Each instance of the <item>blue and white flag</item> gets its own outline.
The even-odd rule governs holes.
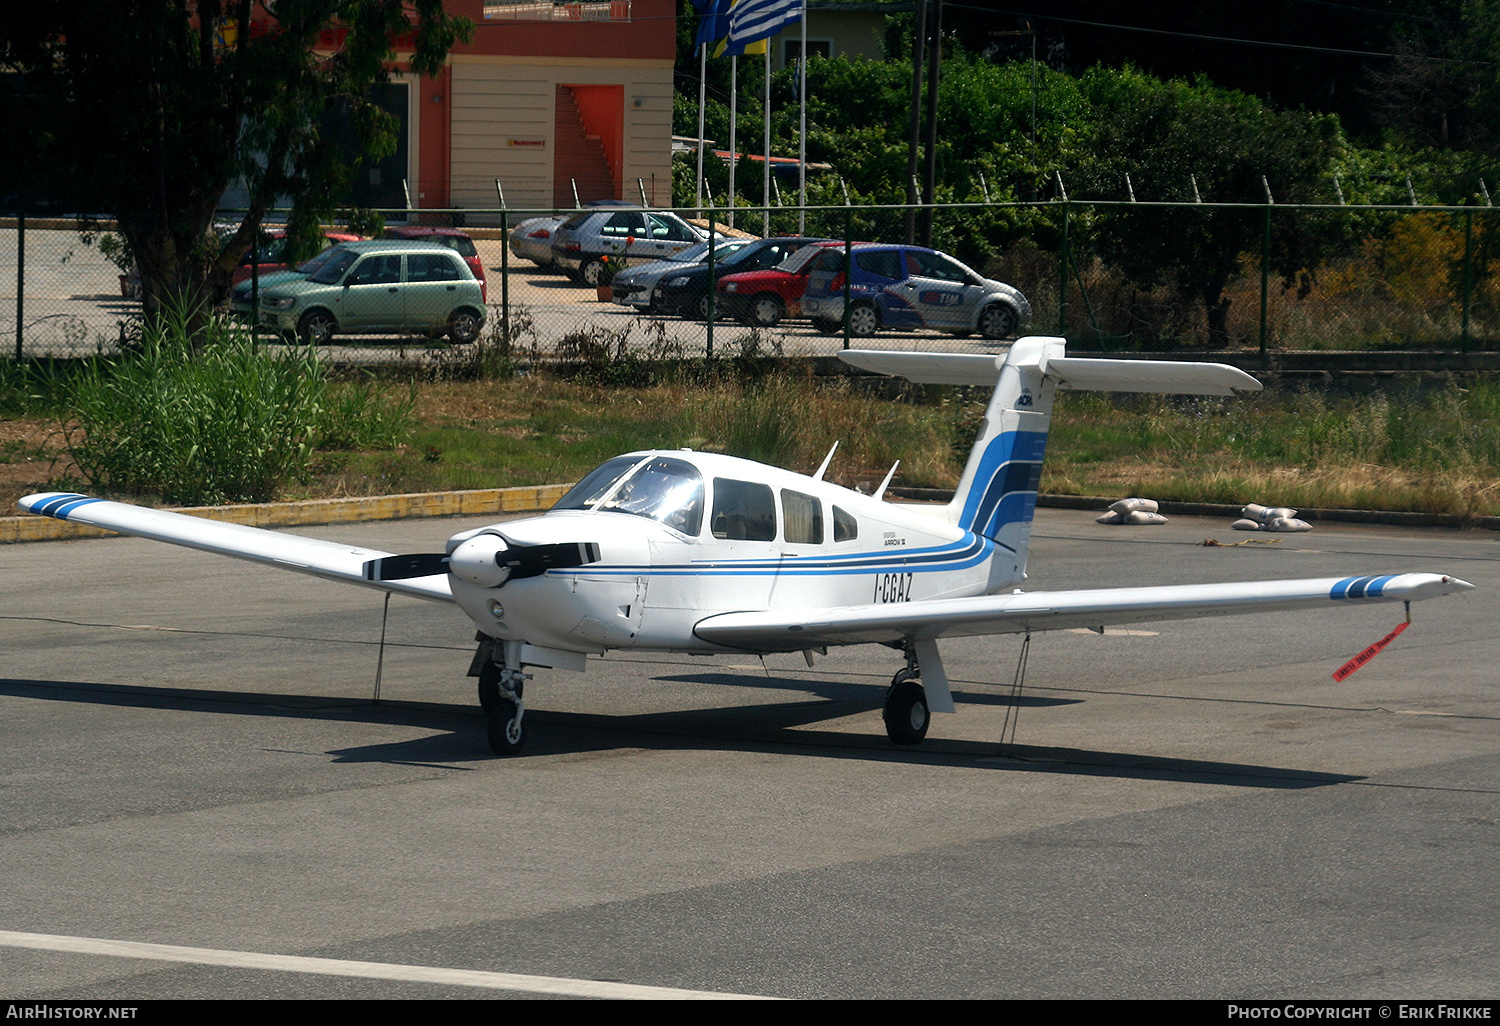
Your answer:
[[[803,0],[735,0],[728,16],[728,32],[714,56],[744,54],[750,45],[769,38],[788,25],[796,23],[802,19]]]
[[[707,46],[711,54],[717,51],[724,43],[729,32],[729,11],[733,0],[692,0],[698,12],[699,20],[695,41],[695,51]]]

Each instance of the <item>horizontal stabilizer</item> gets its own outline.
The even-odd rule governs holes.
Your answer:
[[[826,645],[842,645],[1042,631],[1324,607],[1350,607],[1375,602],[1409,602],[1472,590],[1473,585],[1453,577],[1428,572],[1335,578],[1023,593],[823,609],[798,609],[720,614],[703,619],[693,629],[698,638],[728,647],[756,651],[796,651]]]
[[[1045,370],[1047,377],[1055,380],[1060,390],[1118,391],[1231,396],[1241,391],[1259,391],[1263,386],[1249,374],[1226,364],[1177,361],[1160,361],[1066,358],[1048,360]]]
[[[1173,361],[1070,358],[1042,358],[1039,369],[1058,389],[1222,395],[1261,390],[1262,385],[1247,373],[1227,364]],[[995,386],[1007,356],[868,350],[848,350],[838,354],[844,361],[859,368],[921,383]],[[1022,343],[1034,340],[1022,339],[1012,347],[1013,352],[1023,351]]]

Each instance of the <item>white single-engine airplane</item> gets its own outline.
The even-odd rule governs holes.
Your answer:
[[[906,661],[886,695],[883,717],[892,742],[912,745],[926,737],[930,712],[956,711],[937,645],[941,638],[1050,630],[1315,607],[1419,600],[1472,589],[1468,582],[1432,573],[1372,574],[1320,579],[1026,593],[1021,589],[1054,393],[1060,389],[1228,395],[1261,387],[1251,376],[1223,364],[1067,358],[1061,338],[1018,339],[1004,357],[858,350],[840,354],[854,366],[931,383],[996,385],[955,496],[946,506],[882,502],[887,482],[870,497],[822,480],[829,460],[811,477],[728,456],[687,450],[638,452],[616,457],[592,471],[544,515],[466,531],[451,537],[442,553],[398,555],[65,493],[36,494],[20,500],[26,511],[402,594],[457,603],[479,629],[472,665],[495,753],[516,754],[524,743],[522,691],[529,666],[584,670],[587,657],[615,649],[695,653],[824,651],[828,647],[877,642],[903,651]]]

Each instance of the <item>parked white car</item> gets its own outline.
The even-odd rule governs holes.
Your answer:
[[[623,257],[630,263],[668,258],[704,241],[708,236],[672,212],[617,208],[613,209],[579,211],[560,224],[552,234],[552,259],[554,264],[574,279],[590,285],[598,285],[603,267],[602,256]]]

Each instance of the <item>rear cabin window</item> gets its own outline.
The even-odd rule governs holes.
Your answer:
[[[901,268],[900,251],[880,250],[871,252],[856,253],[855,259],[858,266],[862,271],[875,276],[891,280],[898,280],[906,277]]]
[[[412,254],[407,256],[408,282],[453,281],[461,279],[457,264],[448,256],[437,254]]]
[[[785,542],[796,544],[822,544],[824,533],[821,505],[817,498],[784,488],[781,492]]]
[[[834,536],[835,543],[854,540],[858,537],[857,521],[854,517],[835,505],[832,509]]]
[[[733,540],[774,541],[776,536],[776,519],[773,493],[770,487],[763,484],[716,478],[714,482],[714,497],[711,530],[715,538]]]

